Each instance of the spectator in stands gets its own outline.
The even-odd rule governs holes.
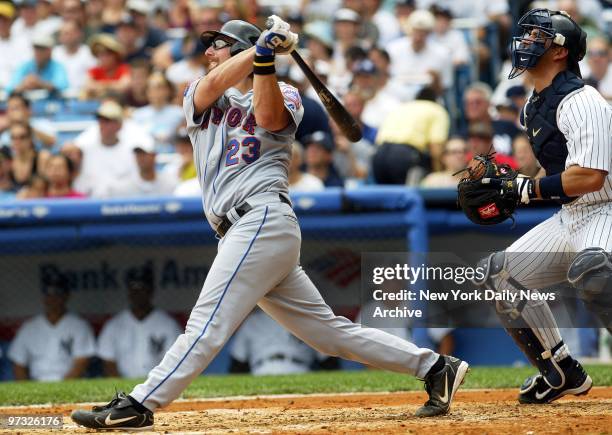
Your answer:
[[[47,197],[48,185],[48,180],[44,175],[40,174],[33,174],[28,180],[19,190],[16,195],[16,199],[24,200],[31,199],[36,199],[43,198]]]
[[[334,35],[335,43],[333,49],[331,68],[328,80],[328,85],[342,95],[347,90],[351,79],[351,69],[346,58],[347,52],[353,47],[360,46],[361,42],[358,36],[361,28],[362,21],[360,16],[356,11],[346,8],[342,8],[337,10],[333,17],[334,21]]]
[[[67,279],[62,276],[43,278],[43,295],[44,313],[36,316],[24,323],[18,331],[9,349],[8,355],[13,363],[14,375],[17,380],[31,379],[41,381],[56,381],[64,379],[79,378],[85,373],[90,357],[95,353],[95,341],[92,329],[88,323],[75,314],[68,312],[66,307],[70,291]]]
[[[306,172],[319,178],[326,187],[344,187],[344,181],[339,174],[333,162],[334,143],[332,137],[327,133],[320,131],[315,132],[302,138],[305,149],[305,156]]]
[[[229,373],[250,373],[254,375],[276,375],[308,372],[314,369],[332,370],[340,368],[338,359],[321,354],[304,343],[293,335],[265,313],[260,308],[256,307],[239,328],[234,336],[230,351],[231,359]]]
[[[129,88],[130,82],[130,66],[123,61],[124,55],[124,48],[113,35],[104,33],[93,36],[89,45],[97,61],[97,65],[89,70],[88,75],[88,79],[84,89],[84,98],[101,98],[114,94],[122,94]]]
[[[494,161],[498,164],[506,164],[514,169],[518,169],[518,165],[515,159],[511,156],[501,153],[496,152],[494,146],[494,132],[490,123],[486,122],[474,122],[469,126],[468,137],[468,159],[472,158],[476,155],[486,155],[494,153]]]
[[[63,65],[66,70],[69,84],[67,90],[70,97],[78,97],[81,91],[86,84],[88,71],[95,66],[96,62],[89,47],[83,43],[84,39],[83,31],[76,20],[64,21],[59,31],[59,39],[60,45],[54,47],[52,54],[53,59]]]
[[[181,97],[186,86],[193,81],[204,75],[206,71],[204,67],[205,61],[205,51],[199,40],[194,40],[189,38],[185,38],[185,43],[191,45],[191,50],[188,50],[188,54],[182,59],[170,65],[166,71],[166,77],[174,86],[177,91],[177,95]]]
[[[87,29],[86,34],[90,37],[103,31],[104,22],[102,17],[105,4],[105,0],[89,0],[85,2],[85,17],[87,25]]]
[[[161,72],[155,72],[149,76],[147,83],[147,97],[150,104],[134,111],[132,116],[134,121],[147,130],[154,137],[156,148],[160,151],[168,148],[173,137],[178,128],[184,120],[184,114],[182,108],[176,105],[171,103],[174,94],[174,90],[171,84]]]
[[[146,60],[142,59],[133,62],[130,66],[131,73],[130,76],[130,84],[125,96],[126,106],[138,108],[143,107],[149,104],[147,96],[147,84],[148,78],[151,73],[152,69],[150,62]]]
[[[34,58],[20,65],[15,72],[6,88],[7,93],[15,91],[23,92],[24,91],[45,90],[52,96],[60,94],[68,88],[68,77],[64,66],[51,58],[52,50],[55,44],[53,37],[46,34],[38,33],[33,36],[32,40],[32,44],[34,52]]]
[[[433,89],[425,87],[421,90],[417,96],[416,100],[401,104],[385,120],[379,130],[376,141],[379,146],[373,159],[373,173],[375,181],[380,184],[400,184],[417,185],[421,180],[431,169],[440,170],[441,166],[440,158],[449,133],[450,121],[449,115],[445,108],[436,102],[436,95]]]
[[[151,50],[157,47],[166,41],[167,37],[163,31],[151,25],[149,18],[152,11],[151,2],[147,0],[128,0],[126,6],[127,9],[133,20],[134,26],[137,33],[137,37],[146,51],[149,58],[151,55]]]
[[[89,183],[84,178],[81,173],[83,158],[83,152],[78,146],[70,142],[63,146],[60,153],[65,156],[71,161],[72,171],[72,187],[78,192],[85,192]]]
[[[36,31],[40,31],[47,34],[56,34],[62,25],[62,18],[55,14],[54,5],[54,0],[38,0],[36,3],[36,16],[37,20],[36,27]]]
[[[103,188],[98,196],[111,198],[122,197],[156,196],[171,195],[179,182],[174,175],[157,171],[156,166],[156,153],[154,143],[147,141],[140,144],[135,145],[134,149],[135,159],[138,167],[138,171],[130,174],[125,178],[112,180]]]
[[[469,85],[464,94],[464,113],[467,122],[459,132],[461,136],[466,137],[471,124],[484,122],[490,124],[494,135],[493,143],[494,147],[492,150],[499,154],[511,155],[512,151],[512,142],[514,138],[520,131],[518,127],[513,122],[505,120],[493,119],[490,113],[490,109],[492,90],[486,83],[476,82]]]
[[[467,145],[462,138],[455,137],[448,140],[445,145],[442,157],[443,170],[430,173],[421,181],[421,186],[427,188],[455,188],[460,180],[464,177],[464,174],[458,172],[464,169],[467,164]]]
[[[382,1],[380,0],[363,0],[361,11],[365,19],[375,25],[378,31],[378,35],[377,45],[384,47],[388,43],[401,36],[401,33],[398,20],[391,12],[381,7]]]
[[[104,31],[110,31],[114,30],[120,21],[124,13],[125,0],[104,0],[103,4],[104,6],[101,12],[101,17],[103,25]]]
[[[74,142],[83,152],[80,178],[83,182],[74,186],[83,193],[89,196],[97,197],[104,194],[107,184],[122,180],[126,180],[135,174],[139,173],[133,150],[136,146],[153,146],[153,140],[147,132],[132,121],[124,119],[124,109],[116,100],[108,99],[101,104],[96,113],[98,121],[97,125],[92,126],[79,135]]]
[[[289,192],[300,191],[305,191],[310,192],[323,190],[325,187],[321,179],[307,172],[302,171],[304,149],[300,143],[296,141],[292,146],[292,152],[289,170]]]
[[[535,177],[540,170],[540,166],[533,152],[531,145],[527,136],[524,132],[515,137],[513,144],[513,154],[520,172],[520,173],[530,177]]]
[[[62,6],[59,11],[63,22],[75,21],[77,23],[77,27],[83,32],[84,40],[86,40],[93,35],[91,27],[91,22],[87,19],[86,10],[86,2],[79,0],[63,0]]]
[[[451,28],[451,24],[453,16],[451,10],[439,5],[435,4],[431,7],[431,11],[435,18],[435,22],[433,30],[429,37],[432,40],[443,46],[448,50],[449,56],[452,60],[453,66],[455,67],[469,63],[471,57],[468,45],[464,36],[461,31]]]
[[[365,136],[357,142],[351,142],[342,132],[338,127],[336,123],[332,120],[330,124],[332,128],[335,146],[334,155],[334,164],[342,178],[347,179],[362,180],[366,179],[370,171],[370,161],[376,149],[365,133],[369,127],[364,125],[361,121],[361,117],[365,104],[364,99],[360,93],[351,91],[344,96],[344,104],[347,110],[351,115],[361,126]]]
[[[31,45],[31,38],[38,32],[37,24],[38,20],[36,8],[37,0],[24,0],[19,2],[15,2],[18,6],[18,16],[15,20],[12,26],[12,31],[18,34],[23,35],[29,42]]]
[[[176,179],[177,183],[193,179],[197,177],[197,172],[194,161],[193,148],[189,137],[185,128],[181,127],[177,131],[173,139],[173,146],[175,150],[176,158],[172,161],[167,163],[164,167],[162,171],[168,177]]]
[[[29,124],[21,122],[14,122],[9,129],[12,154],[11,174],[15,186],[19,188],[25,186],[33,175],[44,173],[44,168],[50,156],[49,152],[45,150],[36,151],[33,141],[33,131]]]
[[[390,42],[387,49],[391,59],[391,77],[395,92],[403,102],[413,99],[420,89],[424,86],[433,87],[439,95],[443,89],[447,89],[452,86],[453,79],[452,74],[452,62],[448,61],[449,56],[447,49],[429,38],[435,24],[435,19],[429,11],[423,10],[416,10],[409,17],[404,26],[406,31],[409,35]]]
[[[6,148],[2,148],[0,151],[0,201],[10,199],[14,199],[17,190],[11,176],[11,163],[10,154],[6,150]]]
[[[10,146],[10,135],[9,130],[11,125],[15,123],[22,123],[30,125],[32,129],[34,142],[36,148],[47,147],[52,147],[56,141],[56,132],[52,122],[44,118],[31,119],[31,109],[30,102],[21,92],[14,92],[9,97],[7,101],[6,112],[6,116],[1,122],[5,126],[0,136],[0,146]]]
[[[375,143],[378,129],[384,120],[391,112],[395,110],[400,103],[399,99],[394,95],[393,90],[388,84],[388,74],[378,69],[373,61],[369,60],[360,61],[353,70],[353,81],[351,87],[351,91],[360,93],[365,99],[364,105],[358,119],[363,123],[363,136],[371,143]],[[383,56],[388,53],[384,52]]]
[[[0,1],[0,51],[2,54],[0,57],[0,87],[3,88],[8,84],[15,71],[19,65],[31,57],[32,51],[31,44],[28,35],[16,32],[12,28],[13,21],[16,12],[13,2],[9,1]]]
[[[48,181],[47,196],[51,198],[84,198],[85,195],[73,189],[72,182],[74,175],[74,167],[72,161],[66,156],[62,154],[58,154],[50,157],[46,165],[46,177]]]
[[[150,264],[140,268],[133,268],[128,271],[126,280],[129,308],[125,309],[114,316],[105,324],[98,339],[97,354],[103,361],[105,375],[114,377],[119,376],[129,378],[146,376],[148,372],[160,362],[165,353],[174,342],[181,332],[178,323],[165,312],[153,306],[153,300],[155,288],[152,266]]]
[[[139,37],[138,29],[135,26],[135,22],[132,15],[126,13],[122,17],[117,26],[115,32],[117,39],[122,45],[124,49],[124,61],[129,64],[136,60],[142,59],[149,60],[151,56],[151,49],[144,45],[144,40]]]
[[[596,37],[589,41],[587,55],[588,66],[590,71],[585,76],[585,81],[595,87],[609,102],[612,101],[612,51],[608,42],[604,37]]]

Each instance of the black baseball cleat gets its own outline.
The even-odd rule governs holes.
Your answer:
[[[429,417],[448,414],[454,396],[457,390],[464,380],[469,368],[468,363],[450,356],[444,356],[445,365],[443,369],[425,378],[425,388],[429,396],[429,400],[414,413],[418,417]]]
[[[552,402],[566,395],[586,395],[592,387],[593,382],[589,375],[585,371],[579,362],[574,360],[569,370],[565,371],[565,382],[563,386],[559,388],[551,388],[546,382],[544,378],[540,373],[527,378],[520,388],[518,400],[521,404],[543,404]]]
[[[153,413],[130,396],[122,392],[118,392],[112,400],[107,405],[101,406],[94,406],[91,411],[81,410],[72,411],[71,418],[75,423],[88,428],[102,430],[141,430],[152,429],[154,421]]]

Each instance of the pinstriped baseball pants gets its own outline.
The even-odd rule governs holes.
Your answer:
[[[535,289],[553,286],[566,281],[567,271],[576,253],[590,247],[599,247],[612,252],[612,204],[607,202],[588,206],[566,206],[554,215],[529,231],[506,249],[506,272],[527,289]],[[551,349],[562,340],[559,331],[547,303],[543,301],[530,301],[523,310],[523,317],[529,325],[533,325],[534,331],[546,348]],[[557,361],[563,358],[570,352],[565,345],[554,355]],[[499,280],[500,290],[509,285],[506,281]]]

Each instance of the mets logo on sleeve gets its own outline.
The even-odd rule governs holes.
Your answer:
[[[297,89],[291,86],[282,86],[281,90],[284,97],[290,107],[293,106],[294,109],[297,110],[301,107],[301,98]]]
[[[500,212],[495,203],[491,203],[486,205],[479,208],[478,207],[478,212],[481,218],[484,219],[489,219],[500,215]]]

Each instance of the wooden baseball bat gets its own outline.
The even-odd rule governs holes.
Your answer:
[[[311,69],[295,49],[290,54],[302,71],[315,90],[317,94],[330,116],[336,123],[343,134],[352,142],[356,142],[362,139],[362,135],[361,128],[353,117],[349,113],[340,101],[336,98],[319,78]],[[272,20],[268,20],[265,26],[269,29],[273,24]]]

